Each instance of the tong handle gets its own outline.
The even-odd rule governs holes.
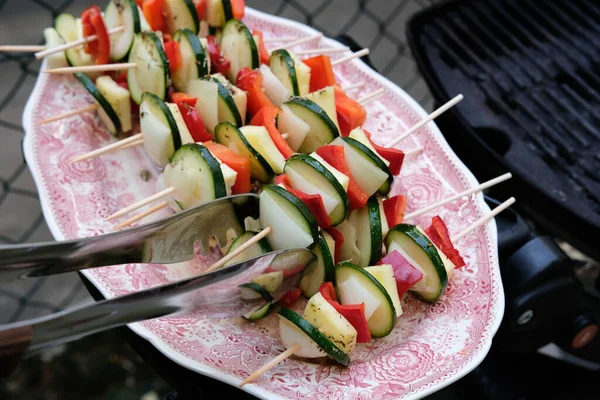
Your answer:
[[[33,333],[33,329],[31,325],[26,325],[2,331],[0,331],[0,379],[4,380],[8,378],[16,368],[27,351],[30,345]]]

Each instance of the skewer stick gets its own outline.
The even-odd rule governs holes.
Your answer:
[[[176,191],[174,187],[170,187],[159,192],[149,197],[122,209],[119,211],[106,218],[104,221],[108,221],[117,218],[133,211],[153,202],[169,195]]]
[[[361,88],[365,85],[365,82],[360,82],[356,83],[341,87],[344,91],[348,91]]]
[[[411,150],[404,152],[405,156],[413,155],[418,154],[424,150],[424,147],[421,145],[419,145],[419,146]]]
[[[280,43],[294,41],[298,39],[297,37],[287,36],[289,37],[280,37],[266,38],[262,41],[265,43],[271,43],[278,42],[276,43],[282,42]]]
[[[296,46],[302,44],[315,40],[317,40],[321,39],[323,35],[320,33],[315,35],[299,39],[286,44],[285,45],[280,47],[282,49],[288,49]]]
[[[299,56],[303,55],[322,54],[331,54],[342,53],[350,50],[350,48],[348,47],[343,47],[341,48],[318,48],[303,50],[295,52],[295,54]]]
[[[452,202],[458,199],[484,190],[488,188],[512,178],[512,173],[507,173],[505,174],[490,180],[473,188],[457,194],[448,198],[435,203],[422,209],[405,215],[404,218],[405,220],[417,217],[422,215],[434,209],[444,205]]]
[[[250,376],[240,383],[240,387],[245,385],[256,379],[269,370],[292,355],[302,347],[298,344],[294,344],[294,345],[266,364],[257,370],[253,372]]]
[[[84,38],[67,43],[41,51],[38,51],[35,55],[36,59],[41,59],[56,53],[88,43],[97,40],[98,36],[94,34]],[[126,29],[123,25],[112,29],[108,31],[109,35],[122,32]]]
[[[143,145],[144,141],[145,140],[141,139],[140,140],[130,143],[118,148],[118,150],[122,150],[133,147],[136,147],[140,145]]]
[[[480,219],[470,226],[458,234],[451,237],[451,241],[455,242],[467,235],[476,229],[484,225],[500,213],[516,202],[515,198],[511,197],[503,203],[497,207],[488,214]]]
[[[136,222],[153,213],[156,212],[170,204],[165,200],[156,205],[141,213],[122,222],[114,227],[113,232],[127,226],[131,225],[132,223]]]
[[[98,109],[98,105],[94,103],[84,107],[74,110],[55,116],[51,117],[39,122],[38,125],[42,125],[48,123],[53,122],[74,116],[88,112],[94,111]]]
[[[394,146],[418,130],[429,122],[436,118],[462,100],[463,100],[464,96],[460,94],[455,97],[449,101],[427,116],[427,117],[416,124],[403,134],[387,144],[383,147],[389,148]]]
[[[118,149],[130,143],[138,141],[139,139],[143,139],[142,133],[139,133],[128,138],[114,143],[110,145],[104,147],[90,152],[69,160],[70,164],[77,162],[86,160]]]
[[[364,105],[376,99],[382,95],[384,94],[385,90],[382,88],[379,89],[358,99],[357,102],[361,104],[362,105]]]
[[[271,227],[266,227],[261,231],[246,242],[236,249],[231,253],[225,256],[221,259],[209,267],[204,273],[211,272],[224,266],[228,262],[234,258],[242,252],[258,242],[269,234],[270,234],[272,230]]]
[[[0,52],[34,52],[41,51],[46,49],[46,46],[42,45],[1,45],[0,48]]]
[[[44,70],[43,72],[47,73],[62,74],[69,74],[81,72],[99,72],[114,71],[130,69],[137,68],[137,63],[115,63],[113,64],[96,65],[73,67],[64,67]]]
[[[368,48],[366,48],[352,54],[339,59],[335,60],[331,62],[332,66],[335,66],[344,63],[353,59],[362,57],[369,54],[370,52]]]

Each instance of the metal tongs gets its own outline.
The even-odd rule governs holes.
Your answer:
[[[23,357],[50,346],[73,341],[88,335],[128,324],[160,317],[188,315],[198,318],[217,318],[239,317],[257,306],[256,302],[241,299],[239,285],[249,282],[254,277],[263,273],[282,270],[285,278],[284,282],[272,298],[276,300],[299,283],[301,273],[307,266],[314,267],[315,255],[307,249],[289,249],[275,251],[187,279],[36,319],[0,326],[0,377],[8,377]],[[120,232],[79,240],[28,245],[0,247],[0,276],[3,280],[55,274],[95,267],[127,263],[175,263],[192,260],[194,256],[194,244],[200,241],[202,252],[208,252],[211,236],[221,244],[227,242],[226,232],[232,228],[239,234],[243,229],[240,222],[247,216],[254,217],[258,211],[258,196],[250,194],[219,199],[146,225]]]

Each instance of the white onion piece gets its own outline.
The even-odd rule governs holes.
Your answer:
[[[342,282],[338,282],[338,288],[339,290],[341,303],[345,305],[365,303],[365,316],[368,321],[369,319],[381,304],[379,300],[371,294],[368,290],[363,287],[357,279],[353,277],[350,277]]]
[[[288,349],[295,345],[300,345],[300,349],[293,353],[295,356],[307,358],[316,358],[325,357],[326,353],[307,335],[294,324],[283,317],[278,315],[279,319],[279,331],[281,339],[286,349]]]
[[[310,129],[310,126],[291,111],[288,106],[284,104],[281,107],[282,111],[278,116],[277,125],[281,133],[287,133],[289,138],[285,139],[292,150],[297,151],[306,137]]]
[[[260,68],[263,78],[263,88],[267,96],[271,101],[275,105],[279,107],[286,101],[290,98],[290,93],[280,80],[276,77],[268,66],[263,63]]]

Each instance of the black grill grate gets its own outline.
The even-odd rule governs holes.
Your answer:
[[[465,104],[457,107],[461,116],[483,142],[513,171],[560,207],[600,228],[600,2],[593,0],[555,1],[515,0],[475,0],[449,2],[414,19],[411,26],[415,40],[414,47],[420,55],[422,67],[429,68],[430,76],[449,98],[456,92],[466,93]],[[550,212],[545,218],[554,218]],[[530,202],[534,199],[520,199]]]

